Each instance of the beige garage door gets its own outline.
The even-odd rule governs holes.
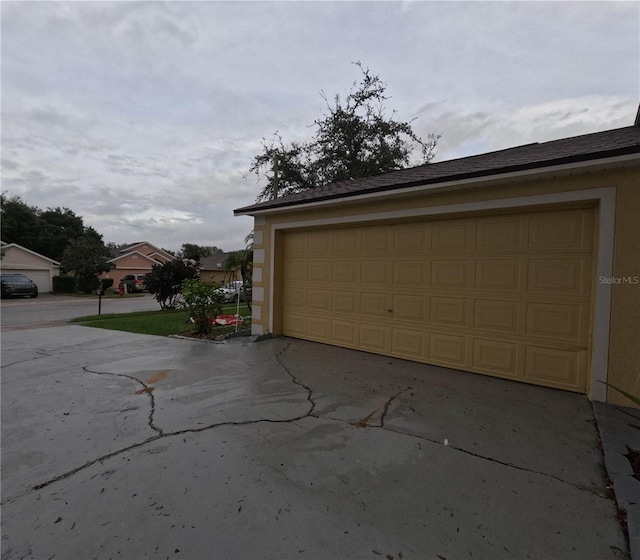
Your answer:
[[[587,391],[593,271],[594,209],[582,208],[347,228],[291,232],[284,235],[283,281],[283,329],[284,335],[531,383],[582,392]]]

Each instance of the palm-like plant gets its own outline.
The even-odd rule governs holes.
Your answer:
[[[229,275],[230,279],[235,278],[239,270],[243,284],[242,288],[245,294],[245,298],[250,312],[251,310],[251,299],[248,295],[248,291],[251,287],[252,283],[253,253],[253,230],[245,239],[245,248],[241,250],[229,253],[223,265],[224,270]]]

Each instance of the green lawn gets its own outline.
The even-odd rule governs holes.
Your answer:
[[[194,330],[194,326],[188,322],[188,312],[181,310],[160,310],[131,313],[111,314],[96,315],[77,318],[72,321],[84,326],[159,336],[180,335],[190,335]],[[214,327],[214,334],[224,334],[235,331],[235,327]],[[235,314],[236,308],[235,304],[223,308],[222,314]],[[246,305],[240,304],[240,315],[244,317],[250,314]]]

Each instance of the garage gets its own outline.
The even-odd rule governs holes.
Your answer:
[[[38,287],[38,293],[47,293],[52,291],[50,272],[47,270],[19,269],[15,269],[8,270],[3,268],[3,272],[8,273],[23,274],[32,280]]]
[[[252,333],[256,335],[287,336],[485,375],[586,394],[592,400],[626,405],[630,403],[609,385],[640,395],[637,365],[640,361],[640,336],[636,325],[640,312],[640,253],[638,249],[640,195],[640,120],[633,126],[446,161],[328,185],[236,209],[235,214],[254,217]]]
[[[3,257],[2,260],[2,273],[22,274],[28,277],[38,286],[39,293],[47,293],[53,291],[52,278],[59,274],[60,267],[60,263],[15,243],[2,244]]]
[[[586,393],[593,273],[594,209],[581,208],[394,224],[287,233],[284,238],[283,331],[285,335],[458,369]]]

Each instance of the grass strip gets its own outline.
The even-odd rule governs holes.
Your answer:
[[[94,315],[76,318],[70,321],[85,326],[142,334],[147,334],[160,336],[181,335],[190,335],[194,330],[194,325],[188,322],[189,317],[188,312],[183,310],[159,310],[128,313]],[[215,327],[212,335],[235,331],[235,327]],[[223,307],[222,314],[236,314],[236,305]],[[247,306],[240,305],[240,316],[249,314]]]

